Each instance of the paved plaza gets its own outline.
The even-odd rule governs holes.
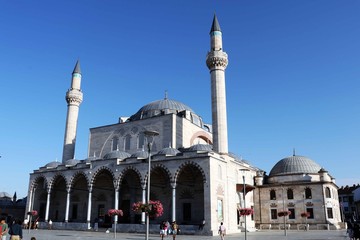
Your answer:
[[[286,237],[283,231],[266,230],[268,231],[260,231],[247,233],[247,240],[323,240],[346,240],[346,230],[313,230],[305,232],[301,231],[291,230],[287,232],[287,236]],[[37,240],[56,240],[73,239],[71,240],[80,239],[91,239],[95,240],[110,239],[114,239],[115,237],[113,232],[109,233],[101,232],[79,231],[57,230],[44,230],[41,229],[37,230],[31,230],[29,234],[28,230],[24,230],[24,236],[23,240],[30,240],[31,237],[36,237]],[[133,233],[116,233],[116,239],[127,240],[145,240],[145,234]],[[176,239],[179,240],[211,240],[220,239],[220,236],[210,236],[188,235],[178,235]],[[226,235],[225,240],[244,240],[244,233]],[[155,234],[150,234],[149,240],[161,240],[160,236]],[[172,240],[171,236],[165,238],[165,240]]]

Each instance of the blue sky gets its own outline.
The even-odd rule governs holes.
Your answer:
[[[229,150],[269,173],[271,169],[279,160],[292,154],[294,147],[297,154],[309,157],[326,169],[335,177],[338,185],[360,183],[359,167],[360,121],[360,1],[318,0],[289,0],[166,1],[155,0],[147,1],[84,0],[80,1],[18,1],[0,1],[1,42],[0,47],[0,84],[1,90],[0,159],[2,168],[0,190],[12,194],[16,191],[18,197],[26,197],[30,172],[56,159],[61,160],[67,107],[65,97],[76,61],[80,58],[84,99],[80,109],[77,137],[76,159],[84,159],[87,155],[89,128],[116,123],[120,116],[130,116],[147,103],[163,98],[166,90],[169,97],[184,103],[189,106],[207,122],[211,124],[210,75],[205,63],[206,54],[209,49],[209,33],[214,12],[218,17],[223,34],[223,46],[229,57],[229,64],[226,71]]]

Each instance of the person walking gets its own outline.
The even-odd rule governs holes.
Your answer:
[[[23,238],[23,234],[21,224],[22,222],[21,221],[17,219],[11,227],[9,233],[11,235],[10,240],[21,240]]]
[[[224,240],[224,238],[226,234],[226,228],[223,224],[223,223],[222,221],[219,227],[219,230],[218,231],[221,238],[221,240]]]
[[[160,225],[160,234],[161,240],[163,240],[165,235],[166,235],[166,224],[164,220]]]
[[[173,221],[171,225],[171,229],[173,237],[173,240],[177,239],[176,238],[177,233],[178,234],[179,227],[177,223],[175,222],[177,221]]]
[[[9,229],[8,224],[6,222],[4,217],[3,216],[0,220],[0,230],[1,240],[6,240],[8,231]]]

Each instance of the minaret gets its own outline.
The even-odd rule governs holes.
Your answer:
[[[225,70],[228,64],[228,57],[226,53],[222,50],[222,34],[218,20],[215,14],[214,17],[210,33],[210,37],[211,41],[210,43],[211,47],[210,51],[207,56],[206,63],[210,71],[211,77],[211,90],[212,112],[213,138],[213,150],[219,153],[228,153],[227,121],[226,100],[225,77]]]
[[[81,75],[80,64],[78,60],[72,74],[72,79],[71,88],[67,91],[66,96],[66,100],[68,107],[66,123],[64,142],[62,162],[65,163],[65,161],[74,158],[75,146],[76,139],[77,123],[78,119],[79,107],[83,99],[83,94],[80,88],[81,82]]]

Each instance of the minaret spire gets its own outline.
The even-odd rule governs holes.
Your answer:
[[[64,163],[66,160],[73,159],[75,155],[75,147],[76,137],[77,125],[78,119],[79,107],[82,102],[83,98],[83,94],[80,87],[81,85],[81,76],[82,78],[80,67],[80,61],[78,60],[73,71],[72,75],[71,88],[67,91],[66,96],[66,101],[68,106],[66,123],[65,132],[62,162]]]
[[[228,153],[228,144],[227,121],[226,99],[225,78],[225,70],[228,64],[228,57],[226,53],[222,49],[222,34],[220,26],[217,18],[215,14],[214,15],[212,26],[210,32],[210,51],[207,56],[206,63],[210,71],[211,79],[211,91],[212,113],[213,137],[213,147],[214,151],[221,153]]]

